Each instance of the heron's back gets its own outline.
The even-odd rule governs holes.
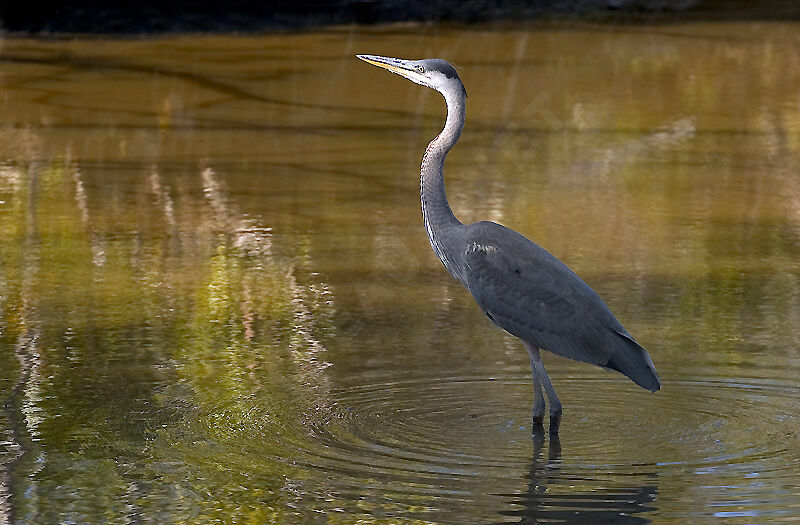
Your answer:
[[[481,308],[493,322],[510,333],[538,347],[566,357],[619,371],[644,388],[655,392],[661,385],[650,356],[631,336],[596,293],[576,274],[564,264],[545,250],[518,233],[495,223],[485,221],[461,227],[459,246],[464,256],[459,278],[466,285]]]

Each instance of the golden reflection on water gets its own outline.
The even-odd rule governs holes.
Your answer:
[[[566,519],[565,506],[587,523],[622,514],[632,523],[724,518],[732,523],[793,517],[798,489],[789,467],[797,464],[798,272],[800,113],[800,46],[796,24],[733,23],[668,26],[393,27],[263,36],[190,36],[107,40],[5,38],[0,49],[0,338],[0,426],[0,511],[5,521],[98,521],[108,518],[183,522],[228,519],[409,523]],[[441,56],[458,63],[469,94],[466,129],[446,165],[449,198],[462,221],[494,219],[525,233],[571,265],[597,290],[651,354],[665,382],[663,391],[649,397],[615,376],[561,359],[547,362],[566,407],[562,443],[530,437],[530,373],[519,345],[492,329],[431,254],[420,223],[417,174],[422,150],[443,123],[443,105],[437,94],[365,67],[352,56],[364,52],[409,57]]]

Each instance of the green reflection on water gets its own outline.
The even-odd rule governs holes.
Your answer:
[[[240,512],[263,521],[277,512],[256,504],[279,492],[284,482],[277,451],[262,450],[269,465],[258,470],[269,475],[261,491],[248,489],[246,498],[234,494],[239,483],[227,473],[249,477],[252,459],[219,450],[218,439],[235,449],[235,433],[275,432],[294,420],[320,385],[316,377],[325,363],[316,355],[324,349],[314,337],[329,326],[334,302],[322,283],[305,287],[298,284],[289,261],[279,262],[270,256],[268,232],[230,216],[209,170],[204,170],[205,194],[215,213],[199,221],[222,221],[222,229],[197,239],[197,232],[172,236],[136,231],[100,231],[91,214],[113,213],[115,223],[124,229],[138,226],[137,209],[107,210],[105,202],[89,210],[82,177],[76,167],[60,163],[45,168],[5,169],[7,211],[2,215],[3,301],[3,331],[4,359],[18,358],[21,364],[5,368],[17,374],[4,375],[4,396],[11,401],[5,415],[16,442],[6,452],[16,469],[31,476],[15,479],[19,493],[39,494],[62,504],[41,506],[39,498],[16,496],[14,510],[16,519],[97,521],[160,511],[179,520],[192,517],[207,499],[214,502],[221,492],[230,492],[230,505],[216,505],[208,521]],[[207,482],[196,488],[191,480],[200,476]],[[229,462],[223,476],[216,462]],[[262,413],[253,415],[255,395]],[[235,222],[240,227],[234,231],[224,229]]]

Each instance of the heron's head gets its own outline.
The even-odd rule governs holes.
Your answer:
[[[406,78],[416,83],[436,90],[443,94],[454,93],[466,93],[462,83],[454,67],[447,61],[439,59],[408,60],[388,57],[369,55],[357,55],[358,58],[373,65],[381,67]]]

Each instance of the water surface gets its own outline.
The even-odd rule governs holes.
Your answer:
[[[642,27],[576,25],[451,28],[401,26],[262,36],[192,36],[145,39],[40,40],[5,38],[0,47],[0,507],[1,522],[110,522],[507,523],[544,521],[578,523],[758,523],[799,520],[800,292],[800,27],[796,24],[729,23]],[[462,222],[493,219],[526,234],[577,270],[651,354],[665,385],[652,395],[621,376],[545,354],[545,362],[565,407],[560,440],[530,432],[532,393],[527,355],[519,344],[490,324],[432,254],[420,220],[417,173],[422,151],[444,122],[440,96],[354,59],[356,53],[448,58],[458,64],[469,94],[466,129],[447,163],[448,196]]]

